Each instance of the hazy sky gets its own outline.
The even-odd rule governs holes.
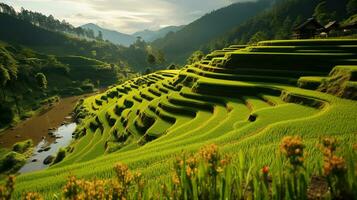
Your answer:
[[[187,24],[198,18],[208,12],[228,5],[235,1],[248,1],[246,0],[0,0],[0,1],[10,5],[18,10],[22,7],[29,10],[40,12],[47,15],[51,14],[56,18],[63,19],[76,26],[82,25],[86,23],[95,23],[101,26],[126,33],[132,33],[139,30],[148,29],[156,29],[170,25],[180,25]]]

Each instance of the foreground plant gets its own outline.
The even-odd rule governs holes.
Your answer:
[[[324,162],[323,166],[324,174],[327,180],[332,198],[336,199],[347,198],[353,198],[353,190],[348,182],[348,170],[345,159],[341,156],[337,156],[338,141],[334,138],[326,138],[322,140],[322,150],[324,158]],[[353,164],[350,170],[355,171]],[[353,172],[351,176],[355,176]]]
[[[280,147],[280,153],[283,157],[281,158],[284,159],[288,162],[282,163],[282,168],[279,169],[273,177],[273,197],[277,199],[281,199],[285,198],[292,199],[307,199],[307,195],[308,181],[306,170],[304,164],[304,150],[305,146],[303,143],[301,138],[297,136],[288,136],[283,138]]]
[[[323,174],[317,177],[306,170],[304,160],[304,152],[305,146],[300,137],[286,137],[281,141],[277,167],[272,171],[268,165],[260,166],[240,152],[234,164],[229,157],[221,154],[217,145],[212,144],[204,147],[195,154],[185,154],[174,161],[174,173],[170,181],[162,183],[155,182],[150,184],[143,179],[140,172],[132,172],[126,164],[119,163],[113,168],[116,175],[114,179],[102,180],[98,179],[92,180],[79,179],[71,175],[63,189],[62,198],[70,200],[113,199],[119,200],[130,199],[171,199],[175,200],[217,199],[309,199],[321,198],[328,199],[356,199],[357,193],[357,169],[355,163],[357,159],[356,149],[349,154],[348,162],[342,157],[337,155],[337,140],[330,138],[323,139],[322,148],[324,157]],[[8,178],[5,186],[0,186],[0,200],[10,200],[14,189],[14,176]],[[316,185],[309,183],[310,177],[323,181],[330,189],[321,190],[315,195],[308,195]],[[42,200],[41,196],[37,193],[26,193],[23,199],[28,200]]]
[[[116,179],[110,180],[94,180],[90,181],[86,180],[78,179],[74,176],[70,176],[67,183],[63,189],[63,195],[65,199],[73,200],[98,199],[114,199],[118,200],[131,199],[130,197],[137,199],[142,199],[144,184],[140,173],[133,173],[129,170],[128,166],[122,163],[119,163],[113,168],[116,173]],[[138,186],[133,190],[129,190],[136,186]],[[131,194],[135,194],[132,197]]]
[[[191,199],[216,199],[222,197],[225,190],[227,189],[225,185],[222,188],[222,183],[226,181],[223,171],[224,172],[228,163],[230,162],[227,157],[223,158],[219,152],[217,145],[212,144],[204,147],[196,154],[181,158],[177,158],[174,166],[175,172],[172,179],[173,183],[171,190],[171,198],[178,199],[182,199],[186,198]]]
[[[0,200],[10,200],[13,192],[14,191],[15,181],[15,177],[11,175],[8,178],[8,179],[5,185],[4,186],[0,186]]]

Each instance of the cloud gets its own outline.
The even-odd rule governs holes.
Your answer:
[[[114,29],[121,32],[130,33],[140,30],[147,29],[157,29],[164,26],[188,24],[206,13],[237,1],[247,1],[245,0],[2,0],[18,9],[22,7],[47,14],[51,14],[60,19],[64,19],[74,25],[77,26],[87,23],[95,23],[106,28]]]

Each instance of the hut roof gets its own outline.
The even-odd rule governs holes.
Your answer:
[[[326,24],[324,28],[327,30],[331,30],[339,27],[340,26],[338,22],[336,21],[332,21],[330,22],[327,24]]]
[[[307,29],[307,28],[310,29],[309,27],[312,27],[317,30],[324,29],[325,27],[320,24],[317,20],[313,18],[310,18],[302,24],[298,26],[293,30],[297,31]]]

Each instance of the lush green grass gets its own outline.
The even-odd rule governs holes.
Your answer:
[[[77,106],[76,113],[86,113],[76,132],[77,139],[69,146],[64,160],[46,170],[17,176],[16,196],[25,191],[38,191],[50,199],[54,193],[58,193],[65,182],[65,178],[70,173],[82,178],[106,178],[113,177],[112,166],[119,161],[128,164],[131,169],[142,171],[144,177],[154,182],[164,180],[169,177],[175,155],[179,155],[183,149],[188,152],[195,151],[203,145],[214,143],[218,145],[224,153],[230,153],[235,161],[240,152],[253,157],[258,166],[271,165],[274,171],[277,167],[274,161],[277,147],[282,138],[287,135],[297,135],[303,138],[308,156],[306,162],[307,167],[312,170],[319,168],[321,155],[315,148],[318,139],[325,136],[335,136],[344,145],[351,145],[357,142],[357,123],[355,123],[357,102],[316,91],[299,88],[292,82],[284,82],[285,75],[290,74],[286,79],[296,79],[300,76],[328,74],[324,66],[325,61],[318,67],[307,67],[306,59],[318,57],[314,64],[321,58],[332,57],[337,53],[322,53],[316,56],[309,53],[287,53],[281,52],[259,53],[242,50],[228,49],[222,60],[222,64],[227,59],[238,67],[203,64],[208,60],[185,67],[181,70],[172,70],[162,71],[133,79],[110,89],[101,94],[87,98]],[[306,63],[306,71],[302,70],[296,75],[290,71],[298,70],[289,58]],[[263,66],[267,61],[259,59],[270,59],[270,56],[283,57],[278,64],[278,59]],[[241,57],[235,61],[229,58],[233,55],[242,55],[246,60],[242,62]],[[317,48],[323,41],[308,43]],[[250,69],[244,62],[256,67]],[[247,70],[237,71],[240,67]],[[260,68],[265,72],[258,73]],[[290,42],[278,41],[285,44]],[[354,53],[347,53],[349,57]],[[211,62],[218,58],[212,58]]]

